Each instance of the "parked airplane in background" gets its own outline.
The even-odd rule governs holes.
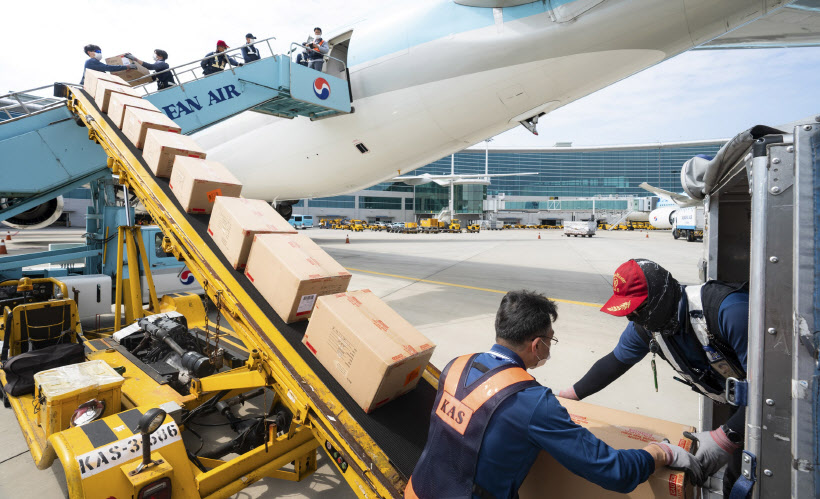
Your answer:
[[[379,13],[332,32],[327,30],[331,56],[346,62],[349,67],[354,113],[313,121],[305,119],[286,120],[254,112],[246,112],[193,135],[206,148],[209,158],[223,163],[246,185],[242,194],[275,202],[283,214],[289,214],[289,205],[300,199],[338,195],[359,190],[403,174],[521,124],[534,133],[540,116],[767,14],[786,4],[780,0],[726,0],[711,2],[696,0],[424,0],[379,6]],[[325,64],[325,73],[344,75],[341,65],[332,59]]]
[[[654,187],[645,182],[638,186],[660,197],[660,199],[655,209],[649,215],[649,221],[652,226],[657,229],[672,229],[675,222],[676,214],[680,208],[701,205],[702,201],[693,199],[685,194],[681,194],[675,193]]]

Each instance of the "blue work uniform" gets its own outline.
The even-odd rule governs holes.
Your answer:
[[[718,315],[718,322],[722,338],[732,347],[745,372],[747,364],[748,322],[749,300],[749,294],[745,291],[737,291],[728,295],[720,304]],[[639,362],[650,352],[648,343],[635,328],[631,321],[622,334],[613,352],[616,358],[621,362],[630,366]],[[670,337],[692,366],[702,370],[710,369],[703,352],[703,348],[694,334],[677,334]],[[687,326],[688,303],[686,299],[682,299],[679,304],[678,317],[682,333]]]
[[[241,53],[243,57],[244,62],[247,63],[253,62],[260,59],[260,55],[259,51],[254,44],[251,44],[246,47],[241,47]]]
[[[113,72],[124,71],[128,69],[128,66],[116,65],[109,65],[97,60],[96,58],[88,58],[85,63],[84,68],[102,72]],[[85,69],[83,75],[80,81],[80,85],[84,84]]]
[[[169,71],[164,73],[156,75],[152,75],[152,79],[157,81],[159,90],[175,85],[174,77],[172,73]],[[143,62],[141,65],[147,69],[157,72],[160,72],[169,69],[169,64],[163,60],[159,60],[154,63]]]
[[[627,494],[652,474],[655,468],[654,458],[647,451],[638,449],[618,450],[612,448],[584,428],[573,422],[565,408],[560,404],[550,389],[533,382],[533,385],[516,392],[504,399],[494,411],[483,433],[473,480],[479,489],[499,499],[518,497],[518,491],[541,450],[545,450],[570,471],[607,489]],[[492,370],[508,364],[525,370],[524,363],[519,356],[507,348],[497,344],[490,351],[477,355],[470,366],[466,381],[467,388],[486,373],[476,365]],[[422,462],[431,458],[427,455],[445,452],[451,456],[460,455],[459,449],[435,449],[442,442],[429,439],[411,480],[414,496],[405,492],[406,496],[428,499],[421,491],[430,487],[422,482],[427,479]],[[451,464],[443,459],[437,466],[445,468]],[[446,487],[446,484],[431,484],[436,487]]]

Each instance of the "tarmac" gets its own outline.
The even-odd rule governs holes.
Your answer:
[[[305,232],[353,274],[349,290],[370,289],[438,345],[431,362],[440,369],[455,356],[489,349],[494,342],[494,319],[498,305],[507,290],[527,289],[543,293],[557,302],[559,318],[553,326],[559,343],[551,348],[551,359],[542,367],[531,372],[539,382],[557,392],[579,380],[594,362],[612,350],[628,321],[598,311],[611,294],[611,280],[615,269],[628,258],[650,258],[665,267],[683,284],[698,283],[697,262],[702,256],[703,244],[673,239],[669,231],[598,231],[593,238],[566,238],[560,230],[517,229],[466,234],[398,234],[346,231],[314,228]],[[672,378],[673,372],[665,362],[657,362],[659,389],[656,394],[648,356],[606,389],[584,400],[591,403],[694,426],[698,425],[698,395]],[[12,411],[0,409],[0,497],[67,498],[62,471],[57,463],[47,471],[36,470]],[[235,498],[355,498],[324,453],[319,451],[319,471],[299,484],[267,478],[241,491]],[[82,242],[82,230],[52,228],[16,234],[7,245],[10,254],[44,250],[48,242]]]

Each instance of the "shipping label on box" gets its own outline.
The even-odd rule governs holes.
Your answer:
[[[129,87],[124,85],[103,80],[98,80],[96,88],[95,101],[102,112],[108,113],[111,96],[115,93],[118,93],[135,97],[139,97],[136,91]]]
[[[123,133],[134,145],[137,149],[143,149],[148,129],[153,129],[170,132],[181,133],[181,128],[163,113],[157,113],[149,110],[132,107],[126,107],[125,116],[122,129]]]
[[[208,232],[231,265],[236,269],[245,269],[251,245],[256,234],[278,233],[296,234],[296,229],[265,201],[253,199],[217,197],[211,215],[208,228]]]
[[[94,99],[96,95],[97,81],[102,80],[117,83],[123,85],[127,85],[127,82],[121,78],[115,75],[103,72],[95,71],[91,69],[86,69],[84,74],[83,85],[84,90],[88,93],[91,98]]]
[[[254,236],[247,262],[245,274],[268,302],[286,323],[309,319],[313,310],[314,297],[344,292],[347,288],[352,275],[347,271],[307,236],[293,233],[265,233]],[[291,228],[290,232],[296,232]]]
[[[160,110],[147,100],[129,95],[114,92],[111,96],[108,107],[108,115],[118,128],[122,130],[127,107],[134,107],[159,113]]]
[[[106,64],[122,66],[134,63],[136,65],[136,69],[131,69],[115,72],[111,73],[122,78],[128,85],[133,86],[141,85],[152,81],[150,76],[148,76],[150,73],[148,69],[130,60],[123,54],[120,55],[106,58]]]
[[[207,214],[211,213],[214,203],[219,196],[237,197],[241,194],[242,184],[220,163],[213,161],[181,156],[176,156],[169,184],[169,188],[173,191],[182,208],[188,213],[201,214]]]
[[[693,498],[693,487],[685,481],[684,473],[665,468],[657,469],[648,480],[626,495],[606,490],[569,471],[546,452],[541,452],[519,491],[520,499],[536,499],[544,496],[544,490],[549,490],[551,498],[561,499],[590,498],[619,498],[626,497],[634,499],[667,498]],[[693,443],[681,435],[685,431],[695,432],[694,427],[572,400],[558,398],[559,402],[566,408],[573,422],[587,429],[597,437],[615,449],[640,449],[653,442],[665,439],[690,451]]]
[[[197,144],[195,140],[185,135],[153,129],[149,129],[146,134],[145,144],[143,152],[143,158],[151,171],[158,177],[170,177],[176,156],[182,156],[202,159],[206,159],[206,152]]]
[[[436,346],[385,303],[368,290],[363,290],[319,297],[302,342],[351,396],[365,411],[369,412],[410,391],[416,387]]]

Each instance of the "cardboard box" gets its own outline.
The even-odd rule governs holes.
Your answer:
[[[127,107],[133,107],[155,112],[162,112],[151,103],[148,100],[120,93],[113,93],[108,104],[108,115],[118,128],[122,130]]]
[[[435,345],[390,307],[368,290],[363,290],[320,297],[303,339],[303,343],[361,407],[368,413],[415,388],[428,364]]]
[[[98,80],[96,87],[95,101],[102,112],[108,113],[111,96],[115,93],[125,94],[134,97],[139,97],[139,94],[131,88],[122,84],[102,80]]]
[[[127,85],[127,82],[121,78],[112,74],[86,69],[83,82],[83,88],[93,99],[96,95],[97,81],[102,80],[117,83],[123,85]]]
[[[519,491],[520,499],[535,499],[544,497],[544,491],[548,489],[550,498],[558,499],[593,498],[621,498],[626,497],[636,499],[663,498],[693,498],[692,484],[684,483],[684,473],[664,468],[658,469],[643,483],[630,493],[625,495],[606,490],[570,472],[546,452],[541,452]],[[693,442],[681,436],[684,431],[696,431],[694,427],[593,405],[587,403],[559,398],[560,403],[566,408],[574,422],[586,428],[614,449],[640,449],[651,443],[666,438],[671,442],[689,450]]]
[[[220,163],[207,160],[182,156],[176,156],[172,173],[169,182],[169,186],[186,212],[197,214],[207,214],[211,213],[213,205],[218,196],[237,197],[241,194],[242,184]]]
[[[152,81],[149,75],[150,71],[146,68],[136,63],[136,68],[137,69],[114,72],[112,74],[121,77],[128,85],[133,86],[141,85]],[[121,55],[105,58],[106,64],[113,65],[126,65],[135,63],[121,54]]]
[[[245,274],[282,319],[289,323],[308,319],[312,313],[317,297],[344,292],[347,288],[352,275],[307,236],[294,234],[260,234],[254,236],[247,262]]]
[[[127,107],[126,110],[122,130],[125,136],[139,149],[143,149],[148,129],[152,128],[157,130],[181,133],[181,128],[163,113],[159,113],[144,109],[133,107]]]
[[[268,233],[295,234],[297,230],[265,201],[255,199],[216,197],[208,227],[208,232],[234,269],[244,269],[255,235]]]
[[[191,138],[182,134],[152,129],[147,130],[143,154],[143,158],[153,173],[159,177],[170,177],[175,159],[179,156],[206,159],[206,152]]]

